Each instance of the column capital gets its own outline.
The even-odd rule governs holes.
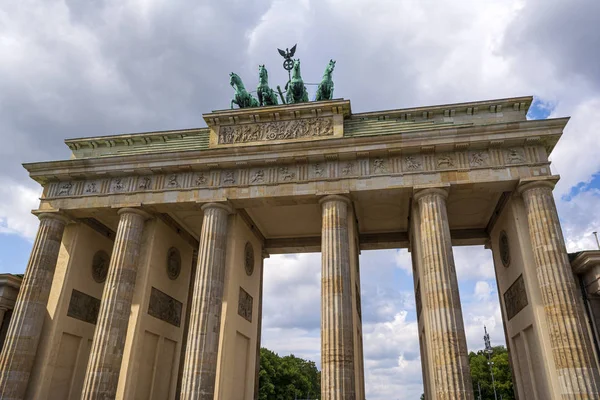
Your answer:
[[[62,212],[58,210],[33,210],[32,213],[41,221],[45,219],[53,219],[61,222],[67,224],[72,221],[67,215]]]
[[[234,210],[232,206],[227,203],[221,203],[209,202],[211,203],[206,203],[201,206],[201,210],[204,211],[210,208],[219,208],[224,210],[229,214],[233,214]]]
[[[549,176],[524,178],[520,180],[517,189],[518,193],[521,194],[526,191],[534,188],[545,187],[553,189],[560,178],[558,175],[553,175]]]
[[[319,199],[319,204],[322,205],[325,203],[333,201],[339,201],[344,202],[349,205],[351,204],[351,200],[347,197],[344,195],[334,194],[330,194],[332,195],[327,195]]]
[[[145,211],[140,208],[124,207],[125,208],[120,208],[117,212],[118,215],[126,214],[136,214],[141,216],[146,220],[152,218],[152,217],[149,213]]]
[[[437,195],[446,199],[447,199],[449,192],[449,186],[437,186],[435,187],[415,187],[413,197],[415,201],[417,201],[427,195]]]

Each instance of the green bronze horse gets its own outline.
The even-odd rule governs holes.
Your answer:
[[[335,65],[335,60],[330,60],[324,72],[322,80],[318,86],[315,101],[330,100],[333,98],[334,84],[332,79],[332,75]]]
[[[304,102],[308,102],[308,93],[301,77],[300,66],[300,59],[294,60],[291,79],[288,83],[287,88],[286,99],[286,103],[288,104]]]
[[[241,108],[258,107],[259,103],[257,99],[247,92],[240,77],[236,74],[232,72],[230,75],[230,84],[236,91],[234,99],[231,100],[231,107],[233,110],[233,105],[236,104]]]
[[[278,105],[277,95],[276,95],[275,91],[270,88],[268,84],[268,74],[267,70],[264,65],[259,65],[259,84],[257,88],[257,95],[260,106],[269,106]]]

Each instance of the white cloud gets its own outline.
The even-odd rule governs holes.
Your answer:
[[[31,240],[35,237],[39,222],[37,218],[31,214],[31,210],[38,208],[39,202],[40,191],[31,188],[10,180],[6,180],[0,183],[0,213],[0,232],[7,233],[16,234]]]

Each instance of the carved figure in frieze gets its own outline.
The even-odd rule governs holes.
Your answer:
[[[373,163],[374,169],[374,173],[383,173],[387,172],[387,168],[386,168],[384,159],[380,158],[376,159],[375,159]]]
[[[333,135],[333,126],[331,118],[304,118],[302,119],[287,121],[278,121],[254,124],[248,124],[228,126],[221,126],[219,132],[219,144],[231,144],[278,140],[294,139],[310,137],[329,136]]]
[[[417,170],[421,169],[422,163],[413,156],[407,156],[406,155],[405,160],[407,167],[408,170]]]
[[[353,173],[354,166],[353,163],[350,162],[346,164],[342,170],[342,174],[345,176],[350,175]]]
[[[138,186],[138,188],[144,190],[149,189],[151,184],[151,178],[149,177],[141,177]]]
[[[251,179],[251,183],[263,183],[264,181],[264,170],[260,169],[256,171],[255,171]]]
[[[317,164],[314,165],[314,172],[316,177],[322,177],[323,175],[324,170],[321,166],[321,165],[317,163]]]
[[[225,176],[223,181],[224,183],[233,184],[235,183],[235,176],[233,171],[225,171]]]
[[[207,182],[207,180],[204,173],[200,173],[196,176],[195,185],[198,186],[205,185]]]
[[[121,191],[125,189],[125,184],[124,179],[120,178],[116,178],[113,183],[113,190],[116,191]]]
[[[85,193],[96,193],[97,191],[97,187],[96,182],[91,182],[86,185]]]
[[[518,149],[510,148],[509,150],[508,148],[507,161],[510,163],[517,163],[524,162],[525,160],[523,156],[521,154]]]
[[[279,168],[279,171],[283,180],[285,181],[289,180],[293,180],[295,177],[295,173],[293,172],[289,172],[288,167],[283,167]]]
[[[476,151],[471,154],[470,163],[471,166],[481,166],[481,165],[485,164],[485,159],[484,152],[482,151]]]
[[[180,186],[178,180],[178,176],[176,175],[171,175],[169,178],[168,186],[171,187],[178,187]]]
[[[70,194],[73,184],[70,182],[66,182],[62,184],[61,183],[58,194],[60,196],[62,195],[66,195]]]
[[[454,161],[452,157],[450,156],[439,156],[438,159],[438,167],[443,167],[447,168],[455,166],[454,165]]]

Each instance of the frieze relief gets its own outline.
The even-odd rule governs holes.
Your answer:
[[[181,323],[182,308],[183,304],[179,301],[154,287],[152,287],[148,307],[148,314],[154,317],[170,324],[174,326],[179,327]]]
[[[371,156],[367,154],[357,154],[357,159],[330,159],[312,162],[300,159],[296,163],[278,164],[269,164],[256,166],[240,165],[236,168],[221,169],[211,165],[209,170],[170,174],[119,177],[81,181],[67,181],[51,183],[47,197],[60,197],[91,196],[105,194],[114,194],[163,190],[178,190],[185,189],[264,185],[337,179],[347,179],[366,176],[396,175],[476,168],[502,168],[507,165],[511,166],[529,163],[528,154],[521,146],[501,149],[460,151],[444,153],[427,153],[392,154],[385,156]]]
[[[332,136],[334,133],[332,118],[304,118],[300,119],[287,121],[278,121],[254,124],[223,126],[219,127],[218,144],[231,144],[255,142],[306,138],[313,137]]]

